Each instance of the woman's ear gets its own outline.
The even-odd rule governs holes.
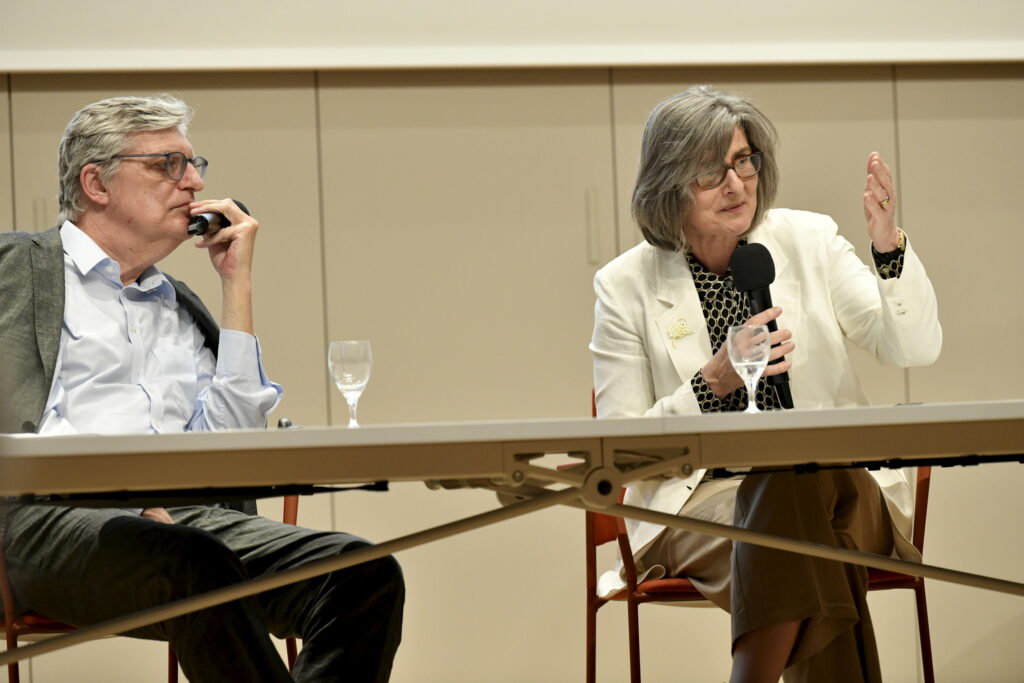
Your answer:
[[[80,172],[79,180],[82,191],[85,196],[89,201],[105,208],[109,202],[109,196],[107,188],[100,175],[101,167],[97,164],[92,163],[84,165]]]

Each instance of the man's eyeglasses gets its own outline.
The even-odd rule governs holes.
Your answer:
[[[736,159],[733,165],[723,165],[716,167],[709,167],[699,170],[694,180],[699,188],[711,190],[718,187],[724,182],[729,170],[733,170],[741,180],[757,175],[762,165],[763,155],[760,151]]]
[[[195,168],[201,178],[205,178],[205,173],[209,164],[208,160],[201,156],[197,156],[190,158],[180,152],[173,152],[169,153],[129,154],[120,154],[114,155],[109,159],[140,158],[164,158],[163,164],[171,180],[178,181],[183,177],[189,163]]]

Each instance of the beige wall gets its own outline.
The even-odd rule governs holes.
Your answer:
[[[321,78],[320,102],[323,160],[327,318],[330,338],[369,338],[374,345],[375,375],[361,403],[361,414],[374,423],[586,414],[592,372],[585,348],[592,319],[590,282],[598,265],[615,256],[608,89],[606,72],[503,72],[325,74]],[[334,391],[332,416],[344,414],[344,404]],[[594,213],[588,222],[588,196]]]
[[[916,241],[929,257],[925,262],[936,288],[944,334],[943,354],[935,365],[909,371],[909,392],[914,401],[959,401],[979,399],[1019,399],[1024,397],[1024,366],[1017,359],[1024,347],[1024,294],[1018,254],[1024,220],[1016,206],[1020,182],[1002,161],[1024,157],[1024,65],[997,67],[897,68],[895,86],[899,104],[898,133],[901,150],[905,224],[922,227]],[[929,521],[928,562],[1024,581],[1024,533],[1006,521],[1024,519],[1024,506],[1020,493],[1024,480],[1020,464],[937,471],[933,485],[934,506]],[[978,593],[941,583],[928,587],[934,636],[948,680],[980,680],[970,673],[982,659],[992,661],[987,680],[1020,680],[1024,655],[1018,646],[1024,631],[1024,604],[992,593]]]
[[[1013,264],[1021,221],[1013,207],[1017,180],[1010,170],[1024,140],[1024,66],[819,67],[102,75],[12,75],[10,128],[0,106],[0,229],[8,229],[14,201],[18,229],[42,229],[53,216],[56,143],[67,119],[80,105],[114,93],[173,91],[198,109],[190,137],[211,163],[205,195],[243,198],[261,222],[257,267],[257,324],[269,373],[288,390],[278,415],[306,425],[344,423],[346,408],[327,381],[324,358],[327,339],[359,337],[373,341],[376,366],[359,412],[366,423],[586,415],[591,378],[587,345],[592,324],[591,276],[599,265],[640,239],[627,214],[641,126],[653,104],[686,86],[703,81],[752,93],[780,128],[783,179],[779,204],[832,214],[863,258],[868,254],[860,203],[866,155],[877,148],[898,172],[900,220],[936,282],[945,334],[944,356],[935,367],[908,371],[881,367],[856,351],[857,366],[875,403],[1023,398],[1024,366],[1010,362],[1024,331],[1022,292]],[[570,681],[582,678],[582,516],[575,510],[553,510],[401,554],[409,586],[406,631],[394,681]],[[999,540],[996,531],[1024,514],[1019,466],[935,472],[927,561],[1023,581],[1020,533]],[[931,581],[929,591],[937,669],[948,680],[1016,681],[1024,659],[1015,643],[1024,632],[1024,604]],[[476,491],[432,492],[417,484],[401,484],[388,494],[351,493],[302,503],[301,524],[341,528],[380,540],[491,508],[494,496]],[[686,680],[725,680],[728,667],[728,617],[718,610],[647,608],[642,614],[646,680],[680,680],[679,657],[700,657],[687,668]],[[115,638],[35,661],[33,683],[68,680],[161,681],[162,648]],[[917,681],[912,600],[898,592],[871,596],[887,681]],[[613,605],[600,618],[600,680],[625,680],[624,613]],[[183,248],[164,265],[194,286],[216,312],[217,280],[202,254]],[[123,664],[105,653],[130,653]]]

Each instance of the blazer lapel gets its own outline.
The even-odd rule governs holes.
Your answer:
[[[657,260],[657,298],[667,309],[655,318],[661,347],[668,356],[680,380],[687,381],[710,359],[710,338],[700,302],[693,281],[686,255],[681,252],[671,252],[659,249]],[[656,350],[652,348],[651,353],[656,354]]]
[[[204,345],[210,349],[216,358],[218,353],[220,330],[210,313],[198,296],[184,283],[174,278],[165,272],[164,274],[175,289],[178,301],[191,315],[204,336]]]
[[[51,386],[57,359],[64,312],[65,301],[63,249],[58,228],[39,234],[34,240],[34,247],[31,251],[31,273],[36,340],[44,373],[44,383],[46,387]]]
[[[775,279],[770,288],[773,306],[782,306],[783,312],[777,322],[780,328],[795,329],[801,328],[804,313],[801,306],[802,290],[801,280],[796,268],[791,266],[787,253],[788,250],[769,234],[762,231],[758,228],[748,235],[748,241],[763,244],[771,254],[775,269]]]
[[[748,243],[759,243],[766,247],[771,255],[776,276],[776,281],[789,279],[791,275],[789,272],[789,260],[786,254],[786,250],[781,247],[776,239],[773,239],[771,234],[764,231],[759,226],[748,233],[746,237]]]

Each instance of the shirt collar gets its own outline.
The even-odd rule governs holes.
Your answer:
[[[720,276],[706,269],[692,254],[688,252],[687,259],[696,289],[702,294],[720,295],[723,291],[727,292],[734,289],[733,278],[731,267],[727,269],[725,275]],[[736,247],[747,245],[747,239],[741,239]]]
[[[113,266],[116,270],[112,279],[119,279],[120,270],[119,265],[110,258],[86,233],[69,221],[65,221],[60,230],[60,234],[64,251],[75,265],[81,275],[84,276],[101,264]],[[106,271],[106,276],[111,275],[110,271]]]
[[[102,277],[120,286],[120,265],[106,254],[86,233],[69,221],[65,221],[59,230],[65,254],[69,257],[82,277],[94,270]],[[176,292],[164,274],[155,266],[150,266],[142,272],[136,282],[128,286],[163,297],[172,302],[176,302]]]

